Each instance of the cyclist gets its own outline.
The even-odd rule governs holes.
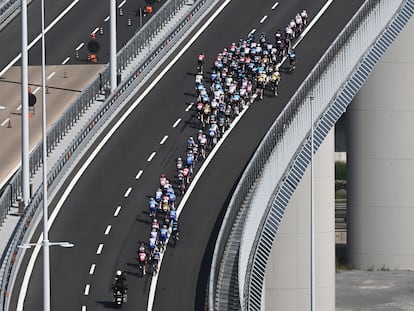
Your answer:
[[[179,239],[179,234],[180,230],[179,229],[179,225],[178,220],[174,220],[176,221],[173,221],[171,226],[172,232],[172,237],[174,241],[180,240]]]
[[[162,198],[162,193],[163,195],[161,188],[158,188],[155,194],[155,200],[158,204],[160,202]]]
[[[169,216],[170,221],[175,222],[177,218],[177,216],[175,208],[171,208]]]
[[[303,28],[303,21],[301,16],[298,12],[295,17],[296,28],[295,28],[297,36],[298,35],[299,35]]]
[[[152,229],[156,228],[154,229],[159,230],[159,227],[158,220],[154,218],[151,225],[151,229]]]
[[[160,188],[163,188],[165,185],[167,181],[166,175],[165,174],[161,174],[160,179]]]
[[[165,248],[166,242],[168,238],[168,227],[166,225],[162,225],[164,226],[160,229],[160,239],[161,249],[163,250]]]
[[[301,17],[303,22],[303,26],[306,27],[308,23],[308,15],[306,10],[304,8],[300,14]]]
[[[154,198],[152,197],[151,197],[148,204],[149,204],[149,213],[151,218],[152,218],[156,217],[157,208],[158,204]]]
[[[278,70],[275,70],[271,75],[270,79],[272,86],[272,90],[274,91],[274,95],[277,96],[278,96],[278,86],[281,79],[281,78],[280,74]]]
[[[158,232],[156,228],[152,228],[150,233],[150,237],[153,238],[158,239]]]
[[[159,262],[161,255],[159,249],[156,247],[154,250],[153,257],[152,255],[153,272],[155,274],[157,273],[159,266]]]
[[[295,70],[296,64],[296,54],[294,49],[291,49],[288,54],[289,58],[290,68],[290,72],[293,72]]]
[[[142,273],[142,275],[145,275],[146,273],[147,255],[145,252],[144,252],[140,252],[138,255],[139,265],[140,270]]]
[[[202,74],[203,72],[203,66],[205,58],[205,57],[204,53],[200,53],[198,56],[198,72]]]

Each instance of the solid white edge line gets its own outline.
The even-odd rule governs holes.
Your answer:
[[[100,253],[101,255],[103,250],[104,244],[99,244],[98,248],[96,252],[96,254],[100,255]]]
[[[95,268],[96,268],[96,264],[91,264],[91,266],[89,272],[90,275],[94,274]]]
[[[113,215],[115,217],[117,217],[121,209],[121,206],[118,206]]]
[[[111,225],[108,225],[105,231],[105,235],[108,235],[109,234],[111,229]]]
[[[185,110],[187,113],[189,111],[194,104],[192,101],[187,107]]]
[[[125,198],[128,197],[132,190],[132,187],[129,187],[125,193],[124,196]]]
[[[52,72],[46,79],[48,80],[52,78],[56,73],[57,72]]]
[[[160,142],[160,145],[163,145],[168,138],[168,135],[165,135]]]
[[[4,119],[6,120],[2,122],[0,126],[4,126],[10,119],[11,118],[6,118],[8,119]]]
[[[279,2],[277,2],[270,8],[273,10],[278,6]]]
[[[260,21],[260,25],[261,24],[268,18],[268,15],[265,15],[265,17],[264,15]]]
[[[65,65],[68,61],[69,63],[70,58],[71,57],[68,57],[60,64]]]
[[[174,128],[180,123],[181,119],[179,117],[179,120],[178,118],[172,126]]]
[[[85,296],[89,295],[90,288],[90,284],[86,284],[85,288],[84,293]]]
[[[152,152],[150,156],[147,158],[147,162],[149,162],[155,157],[156,153],[157,152]]]
[[[80,1],[81,0],[74,0],[57,18],[53,20],[53,22],[46,27],[45,32],[46,33],[56,24]],[[21,52],[0,72],[0,77],[4,75],[4,73],[8,71],[16,62],[20,60],[21,56]],[[39,34],[28,46],[29,51],[31,49],[30,48],[34,46],[41,38],[43,34]]]
[[[135,178],[137,180],[140,178],[143,173],[143,170],[140,170],[137,174]]]
[[[75,49],[77,51],[78,51],[83,47],[85,43],[83,42],[79,44]]]

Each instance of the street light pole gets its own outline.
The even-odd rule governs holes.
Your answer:
[[[314,193],[314,132],[313,109],[313,104],[314,96],[310,94],[310,111],[311,133],[311,166],[310,164],[311,172],[311,208],[310,233],[311,237],[310,246],[311,251],[310,254],[310,271],[311,269],[310,278],[311,282],[310,286],[311,286],[310,292],[311,300],[310,298],[311,306],[311,311],[315,311],[315,251],[315,231],[314,224],[315,220]]]
[[[117,73],[116,50],[116,0],[109,0],[110,4],[110,87],[111,93],[114,92],[117,86]]]
[[[27,20],[27,0],[22,0],[21,3],[21,50],[21,74],[22,84],[21,88],[22,106],[22,115],[21,119],[22,123],[22,146],[21,144],[22,152],[21,154],[22,158],[22,199],[26,208],[28,205],[30,196],[29,191],[30,191],[29,184],[29,125],[28,86],[28,42],[27,27],[28,29]]]
[[[45,13],[44,0],[41,0],[41,28],[42,35],[41,46],[42,50],[41,57],[42,93],[42,156],[43,168],[42,173],[43,185],[43,276],[44,280],[43,299],[43,311],[50,311],[50,264],[49,249],[48,226],[48,209],[47,186],[47,158],[46,115],[46,77],[45,68],[46,64],[45,57],[46,59],[45,42]]]

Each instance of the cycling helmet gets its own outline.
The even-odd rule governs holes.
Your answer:
[[[161,177],[162,178],[166,177],[165,174],[161,174],[160,178]]]
[[[122,271],[121,270],[117,270],[116,275],[120,276],[122,273]]]
[[[156,218],[155,220],[154,218],[153,223],[157,223],[158,222]]]
[[[177,161],[181,161],[182,160],[179,156],[177,159]]]

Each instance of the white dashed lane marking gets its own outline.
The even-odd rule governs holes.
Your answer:
[[[85,287],[84,294],[85,296],[89,295],[90,288],[90,284],[87,284]]]
[[[143,170],[140,170],[137,174],[135,178],[137,180],[142,176],[143,172]]]
[[[38,87],[31,93],[36,94],[41,88],[41,87]]]
[[[7,122],[11,119],[7,118],[5,121],[4,120],[2,124],[1,122],[1,126],[3,126],[7,123],[9,123]]]
[[[99,31],[99,27],[96,27],[91,33],[91,34],[95,34]]]
[[[104,245],[105,244],[99,244],[98,248],[96,252],[96,254],[100,255],[102,252]]]
[[[47,80],[51,79],[56,73],[57,72],[52,72],[47,78]]]
[[[89,273],[90,275],[94,274],[95,268],[96,268],[96,264],[92,264],[90,268]]]
[[[70,58],[71,57],[67,57],[62,63],[62,65],[64,65],[69,62]]]
[[[109,21],[110,17],[111,16],[107,16],[104,20],[104,22],[105,22]]]
[[[185,111],[187,112],[191,109],[194,104],[192,101],[187,107]]]
[[[160,145],[163,145],[168,138],[168,135],[165,135],[160,142]]]
[[[263,17],[260,21],[260,25],[261,24],[266,20],[268,16],[266,15],[264,16]]]
[[[171,126],[174,128],[180,123],[181,119],[177,119],[173,125]]]
[[[121,209],[121,206],[118,206],[114,213],[114,217],[117,217]]]
[[[82,306],[82,307],[81,311],[87,311],[87,310],[86,306]]]
[[[108,225],[105,231],[105,235],[108,235],[109,234],[111,229],[111,225]]]
[[[254,27],[249,33],[249,35],[251,35],[255,33],[256,31],[256,30]]]
[[[124,4],[125,6],[126,0],[122,1],[118,6],[118,8],[121,8]]]
[[[149,162],[153,159],[156,154],[156,152],[152,152],[150,156],[148,157],[147,161]]]
[[[125,193],[124,196],[125,198],[128,197],[132,190],[132,189],[130,186]]]
[[[271,9],[273,10],[278,6],[279,2],[276,2],[272,7]]]
[[[83,42],[81,43],[77,46],[75,50],[78,51],[83,47],[85,43]]]

